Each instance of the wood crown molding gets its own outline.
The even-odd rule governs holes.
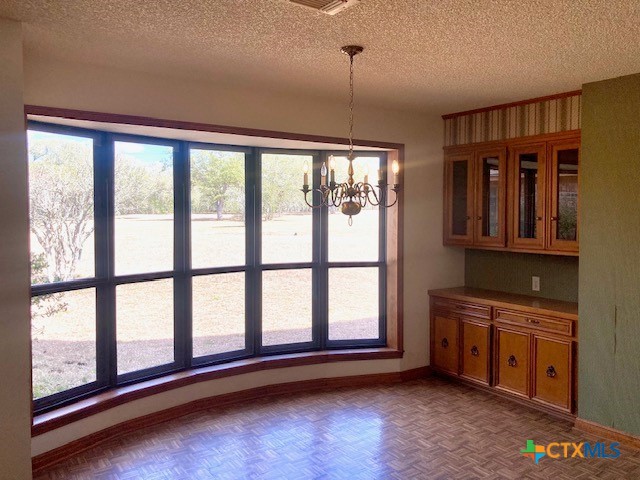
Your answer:
[[[346,138],[325,136],[239,127],[218,125],[194,122],[162,119],[140,116],[89,111],[33,105],[25,105],[25,115],[37,115],[70,119],[130,125],[158,127],[181,130],[187,130],[226,134],[312,142],[348,145],[350,141]],[[354,145],[404,151],[404,144],[366,140],[354,139]]]
[[[574,429],[594,436],[601,437],[617,441],[621,443],[621,446],[640,450],[640,436],[636,436],[611,427],[604,426],[595,422],[580,418],[576,418]]]
[[[399,383],[423,378],[431,375],[430,367],[425,366],[406,371],[343,377],[319,379],[270,385],[211,397],[194,401],[127,421],[96,432],[40,455],[33,457],[32,462],[33,475],[36,475],[58,463],[96,446],[115,437],[171,420],[179,417],[208,409],[225,407],[231,405],[265,398],[303,393],[313,391],[332,390],[338,388],[356,388],[374,385]]]
[[[582,94],[582,90],[576,90],[572,91],[549,95],[547,96],[537,97],[530,99],[507,103],[458,112],[442,115],[442,119],[444,120],[457,117],[486,112],[489,111],[510,108],[535,103],[569,97]]]
[[[571,140],[581,141],[581,130],[570,130],[566,131],[519,137],[515,137],[510,139],[496,140],[467,144],[444,146],[443,149],[445,153],[449,155],[454,154],[461,154],[474,152],[479,149],[492,149],[498,147],[514,147],[520,145],[528,145],[532,143],[540,143],[552,141]]]

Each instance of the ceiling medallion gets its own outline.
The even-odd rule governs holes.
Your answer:
[[[363,51],[363,46],[349,45],[341,48],[342,53],[348,55],[350,60],[350,77],[349,90],[350,94],[349,115],[349,143],[347,180],[342,183],[335,183],[335,160],[333,156],[329,156],[329,182],[327,186],[327,164],[323,163],[320,170],[321,175],[319,188],[312,189],[309,184],[308,165],[304,167],[302,192],[307,205],[312,208],[319,208],[325,206],[339,207],[342,213],[349,216],[348,225],[352,225],[352,216],[357,214],[368,205],[390,208],[397,203],[400,187],[398,178],[399,168],[398,162],[394,160],[392,165],[393,177],[393,186],[390,190],[394,193],[394,201],[388,204],[389,186],[385,180],[386,169],[383,167],[378,170],[378,180],[375,186],[369,183],[368,173],[365,174],[362,182],[355,182],[353,163],[355,156],[353,150],[354,71],[353,66],[354,57]],[[313,192],[317,192],[319,197],[317,205],[313,200]],[[307,199],[310,192],[312,193],[312,203]]]

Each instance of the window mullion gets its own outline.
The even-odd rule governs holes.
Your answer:
[[[105,385],[112,386],[117,385],[117,364],[115,314],[114,250],[114,210],[115,200],[114,175],[115,161],[114,140],[111,134],[104,133],[100,135],[99,147],[97,151],[98,170],[97,182],[95,186],[99,209],[96,213],[96,273],[98,277],[106,279],[105,285],[98,287],[97,311],[98,321],[98,371],[103,373]]]
[[[260,239],[260,214],[258,178],[260,165],[258,149],[253,148],[245,154],[245,260],[246,264],[245,275],[245,348],[248,354],[252,356],[257,353],[258,345],[257,341],[260,328],[259,311],[256,300],[261,294],[258,281],[259,273],[257,267],[260,257],[261,246]]]
[[[192,361],[192,320],[191,297],[191,281],[188,271],[190,267],[190,204],[189,171],[189,151],[186,142],[180,142],[174,146],[173,157],[174,201],[174,356],[177,368],[191,367]]]
[[[253,298],[252,300],[253,312],[252,332],[253,336],[253,355],[259,355],[262,349],[262,267],[262,174],[262,149],[258,148],[254,150],[253,174],[254,206],[254,236],[255,240],[253,244],[254,260],[254,265],[252,269],[252,289]]]
[[[314,323],[318,336],[318,346],[321,350],[326,348],[328,339],[328,211],[327,207],[314,209],[314,216],[318,218],[314,225],[313,238],[314,246],[314,257],[315,273],[314,277],[316,281],[314,288],[315,295],[313,296],[314,306]],[[319,188],[320,182],[320,170],[323,163],[328,163],[328,152],[322,151],[318,156],[314,157],[313,179],[312,181],[315,188]],[[314,204],[320,201],[320,195],[314,191]]]

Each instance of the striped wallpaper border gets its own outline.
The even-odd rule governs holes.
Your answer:
[[[455,146],[488,141],[503,140],[527,136],[581,129],[581,93],[530,103],[518,104],[511,106],[499,106],[494,109],[486,109],[476,112],[464,113],[454,116],[444,116],[445,130],[444,146]]]

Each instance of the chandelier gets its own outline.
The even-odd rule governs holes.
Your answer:
[[[353,163],[355,157],[353,150],[354,75],[353,62],[355,56],[363,51],[363,47],[355,45],[349,45],[341,48],[342,52],[350,57],[350,76],[349,131],[349,149],[347,157],[348,162],[347,179],[342,183],[335,183],[335,160],[333,156],[329,156],[329,172],[326,163],[322,164],[320,171],[321,175],[320,188],[310,189],[308,178],[308,165],[304,165],[303,180],[303,186],[301,190],[304,194],[305,203],[311,208],[330,207],[339,207],[342,213],[349,216],[348,223],[352,225],[352,216],[358,214],[366,205],[379,206],[385,208],[391,207],[397,203],[400,187],[398,178],[399,168],[398,162],[394,160],[392,165],[393,177],[393,185],[390,190],[394,193],[393,201],[389,203],[389,185],[385,182],[383,169],[378,169],[378,180],[375,186],[369,183],[368,172],[364,176],[363,181],[355,182]],[[314,205],[313,196],[314,191],[319,193],[320,203]],[[312,202],[308,200],[308,193],[312,193]],[[327,173],[329,174],[329,181],[327,185]]]

